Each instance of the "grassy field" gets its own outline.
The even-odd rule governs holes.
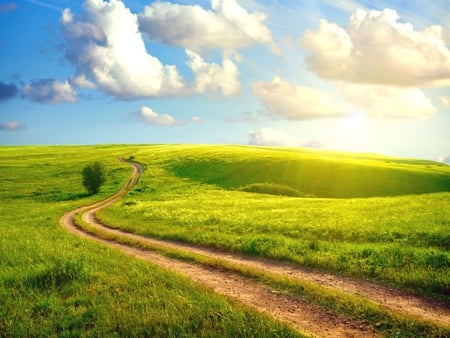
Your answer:
[[[358,155],[295,149],[209,146],[152,146],[139,149],[133,153],[134,158],[145,165],[146,169],[139,185],[125,200],[101,212],[100,217],[104,222],[137,233],[216,247],[232,251],[292,261],[304,266],[360,278],[376,280],[385,284],[450,301],[450,231],[450,167],[435,162],[392,158],[374,155]],[[302,199],[294,196],[310,196]]]
[[[450,231],[450,167],[433,162],[397,159],[373,155],[357,155],[296,149],[211,146],[167,146],[6,147],[0,149],[0,336],[11,337],[44,336],[173,336],[287,337],[300,335],[285,326],[197,286],[178,275],[128,257],[108,248],[67,234],[58,222],[64,212],[108,196],[118,190],[130,173],[130,167],[116,160],[120,157],[133,158],[146,167],[138,187],[123,200],[103,211],[100,216],[105,222],[138,233],[190,242],[255,255],[293,261],[304,266],[381,282],[449,301],[450,287]],[[105,165],[108,178],[99,195],[88,196],[81,185],[81,168],[96,159]],[[324,300],[327,308],[348,303],[348,298],[339,303],[334,296]]]
[[[408,194],[419,194],[443,191],[450,191],[449,167],[444,164],[428,161],[402,159],[366,154],[353,154],[291,148],[229,147],[199,147],[180,146],[169,149],[170,157],[164,165],[178,176],[204,183],[213,184],[226,189],[244,189],[254,184],[284,187],[297,192],[299,196],[305,195],[321,197],[342,198],[403,195]],[[285,195],[281,189],[278,193],[275,189],[274,193]]]
[[[130,173],[130,167],[115,160],[139,152],[142,147],[134,146],[99,146],[95,147],[0,147],[0,337],[45,337],[49,336],[68,337],[89,336],[212,337],[246,337],[296,337],[300,335],[285,326],[197,286],[178,275],[128,257],[106,247],[80,239],[66,232],[58,223],[63,213],[76,207],[104,197],[118,190]],[[98,196],[87,196],[81,184],[81,168],[95,159],[105,164],[108,179]]]

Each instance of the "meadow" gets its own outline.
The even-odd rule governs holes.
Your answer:
[[[98,216],[104,223],[144,235],[188,242],[241,253],[290,261],[306,267],[378,282],[450,302],[450,231],[450,167],[431,161],[402,159],[366,154],[361,155],[288,148],[259,148],[232,146],[207,146],[167,145],[140,148],[132,154],[133,159],[145,165],[145,171],[137,188],[122,201],[100,212]]]
[[[41,147],[0,147],[0,337],[80,337],[118,336],[185,337],[255,337],[300,337],[299,333],[250,309],[211,292],[174,273],[169,272],[150,264],[133,259],[115,250],[69,234],[59,225],[59,219],[64,213],[77,207],[106,197],[119,189],[129,175],[130,168],[116,159],[120,157],[127,157],[147,147],[129,146]],[[88,162],[101,161],[107,169],[107,181],[97,196],[87,196],[81,183],[81,170]]]

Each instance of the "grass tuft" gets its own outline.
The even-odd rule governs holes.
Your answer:
[[[70,259],[72,260],[65,261],[57,260],[53,265],[48,267],[43,271],[25,277],[24,285],[28,287],[38,288],[44,290],[54,288],[60,288],[74,281],[84,279],[88,276],[84,268],[84,263],[82,259]]]

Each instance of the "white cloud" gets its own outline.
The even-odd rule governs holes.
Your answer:
[[[261,130],[257,132],[249,131],[249,145],[268,146],[298,146],[299,142],[296,138],[289,135],[283,131],[277,129],[269,128],[261,128]]]
[[[96,87],[96,85],[92,82],[89,80],[88,80],[84,74],[83,74],[73,77],[70,78],[69,81],[73,86],[75,86],[83,88],[95,89]]]
[[[16,120],[12,121],[10,121],[0,124],[0,130],[6,131],[10,131],[21,130],[25,128],[25,126],[20,122]]]
[[[420,89],[401,89],[391,86],[347,84],[341,83],[339,87],[340,95],[332,95],[321,90],[307,87],[297,86],[276,77],[270,82],[258,82],[252,84],[253,93],[258,96],[262,103],[271,114],[290,120],[302,120],[323,118],[344,117],[357,111],[371,118],[393,118],[416,119],[425,119],[435,114],[436,110],[430,99],[426,97]]]
[[[323,145],[319,140],[302,141],[297,138],[292,136],[285,132],[281,130],[272,128],[261,128],[258,132],[250,131],[248,135],[249,137],[248,145],[269,146],[287,146],[298,147],[319,148]]]
[[[436,110],[432,104],[430,99],[426,97],[422,91],[418,89],[401,89],[391,86],[364,85],[350,84],[340,84],[340,90],[344,97],[358,110],[364,113],[370,117],[379,118],[402,118],[425,119],[435,114]]]
[[[185,121],[177,120],[170,115],[166,114],[159,114],[155,112],[149,107],[143,106],[135,114],[138,118],[144,121],[149,125],[154,126],[164,126],[169,127],[174,126],[181,125],[185,124]]]
[[[213,92],[212,93],[220,92],[225,96],[230,96],[238,94],[241,90],[241,86],[238,80],[239,70],[235,63],[229,58],[225,57],[223,60],[221,65],[214,63],[206,63],[200,55],[190,50],[185,50],[189,58],[187,64],[192,70],[195,76],[194,90],[199,93]]]
[[[121,99],[130,99],[142,97],[152,97],[178,95],[184,93],[185,85],[175,66],[164,65],[155,57],[148,54],[139,29],[136,15],[132,13],[121,1],[86,0],[83,5],[83,11],[81,17],[74,17],[69,8],[62,12],[61,23],[62,31],[67,44],[66,54],[69,60],[76,66],[78,74],[84,74],[89,81],[94,81],[99,88]]]
[[[295,86],[290,83],[284,81],[277,76],[270,82],[257,82],[252,84],[253,93],[258,96],[262,103],[271,114],[291,120],[301,120],[332,117],[341,117],[347,115],[351,108],[338,98],[332,96],[327,93],[317,89],[299,86]]]
[[[166,114],[160,114],[156,112],[151,108],[146,106],[142,106],[138,111],[130,114],[131,118],[136,118],[144,122],[150,126],[163,126],[168,127],[184,125],[188,123],[198,124],[199,125],[203,123],[203,119],[197,116],[193,116],[187,120],[179,120],[170,115]]]
[[[407,86],[450,86],[450,52],[445,42],[443,28],[436,25],[427,27],[422,31],[416,31],[412,24],[399,22],[399,17],[396,11],[389,9],[381,11],[358,9],[351,15],[348,27],[344,28],[322,19],[317,31],[307,30],[301,42],[304,48],[311,53],[305,58],[308,68],[324,78],[359,83],[364,83]]]
[[[439,98],[442,105],[446,107],[450,107],[450,96],[442,96]]]
[[[40,79],[31,82],[30,84],[25,84],[22,88],[22,95],[26,98],[39,103],[55,104],[65,102],[74,103],[77,99],[77,94],[68,81],[62,82],[52,79]]]
[[[202,124],[204,122],[202,118],[195,116],[194,116],[190,119],[191,121],[192,122],[196,124]]]
[[[266,17],[264,13],[258,12],[250,13],[234,0],[211,0],[212,10],[207,10],[197,5],[182,5],[156,1],[146,7],[143,13],[139,15],[139,22],[141,31],[146,33],[151,40],[158,40],[166,44],[173,45],[200,52],[207,49],[222,49],[230,51],[258,44],[268,45],[274,53],[279,53],[279,49],[272,40],[271,32],[264,24]]]

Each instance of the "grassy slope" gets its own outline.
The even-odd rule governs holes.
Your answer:
[[[372,181],[376,188],[371,187],[367,179],[363,188],[358,184],[353,184],[353,191],[377,191],[377,195],[384,195],[383,186],[393,195],[409,194],[415,189],[442,191],[449,190],[450,168],[432,162],[396,159],[370,155],[358,156],[332,153],[302,152],[294,149],[282,150],[240,147],[156,146],[143,148],[135,153],[136,159],[148,166],[137,189],[125,201],[102,212],[99,216],[106,222],[139,233],[224,248],[230,250],[294,261],[302,265],[358,277],[378,280],[403,288],[449,300],[450,278],[447,272],[450,267],[449,202],[450,196],[448,192],[390,197],[336,199],[318,198],[295,198],[247,193],[223,188],[234,188],[272,178],[280,184],[292,186],[298,174],[295,170],[302,166],[304,161],[314,163],[317,172],[322,172],[318,163],[349,169],[339,171],[340,179],[319,180],[331,188],[326,191],[345,191],[338,183],[354,181],[350,175],[361,169],[367,176],[380,178],[383,172],[386,182]],[[320,195],[319,190],[311,190],[315,195]]]
[[[131,259],[113,250],[75,237],[65,232],[59,225],[59,219],[64,212],[106,196],[118,189],[130,172],[129,167],[114,160],[120,156],[127,156],[137,151],[138,147],[107,146],[97,147],[0,147],[0,154],[0,249],[0,336],[24,337],[31,336],[56,336],[60,337],[87,336],[150,336],[154,337],[195,336],[262,336],[298,336],[294,332],[279,324],[202,289],[181,277],[145,263]],[[81,185],[81,169],[87,162],[99,160],[107,165],[108,179],[99,196],[87,197]]]
[[[430,161],[399,159],[374,155],[360,155],[299,149],[235,147],[219,147],[195,148],[184,146],[172,150],[173,160],[168,165],[173,172],[180,176],[206,183],[215,184],[228,189],[234,189],[254,183],[274,183],[290,187],[301,192],[321,197],[339,197],[343,198],[354,197],[387,196],[424,193],[444,191],[450,191],[450,170],[446,165]]]

